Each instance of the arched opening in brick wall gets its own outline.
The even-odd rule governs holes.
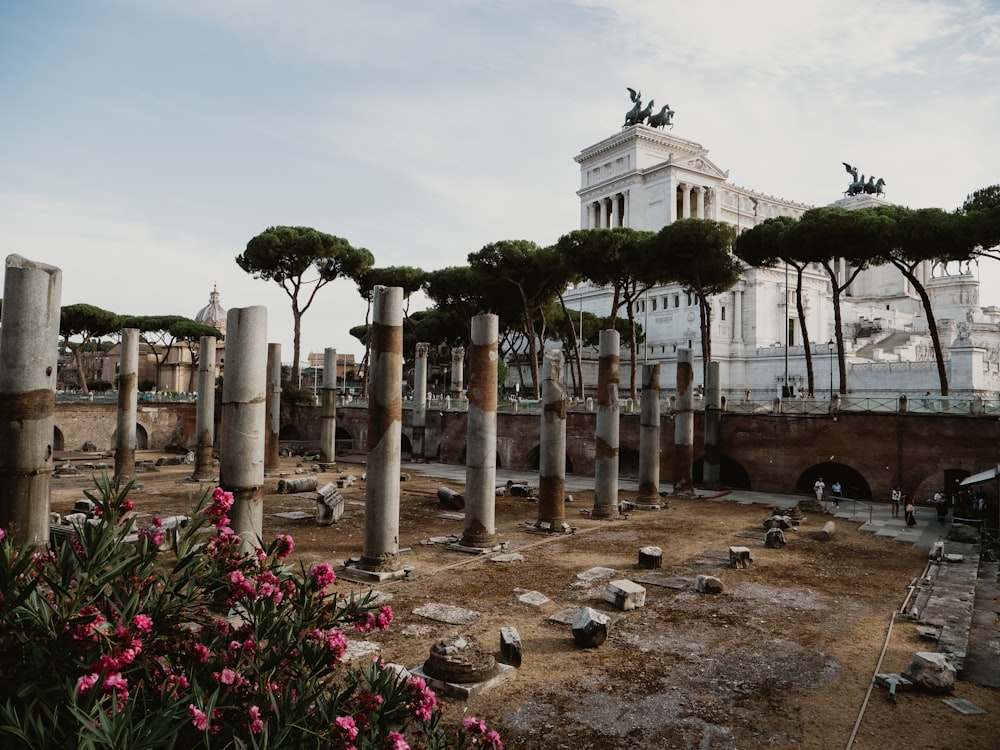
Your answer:
[[[53,451],[64,451],[65,440],[62,432],[58,426],[53,426],[53,436],[52,447]]]
[[[624,447],[619,447],[618,457],[619,469],[619,475],[624,477],[635,478],[639,477],[639,452],[635,449]]]
[[[335,448],[338,455],[352,451],[354,448],[354,439],[351,433],[346,428],[338,426],[335,433]]]
[[[722,455],[720,459],[720,486],[731,489],[752,490],[749,474],[739,462],[728,456]],[[692,476],[693,482],[699,486],[703,484],[704,468],[704,458],[699,458],[693,463]]]
[[[537,472],[540,468],[540,446],[535,446],[528,454],[529,469]],[[569,455],[565,455],[565,473],[573,473],[573,464]]]
[[[401,432],[400,445],[401,453],[407,453],[412,455],[412,443],[409,437],[405,432]]]
[[[136,426],[136,450],[147,450],[149,445],[148,434],[145,428],[141,424],[137,423]],[[115,447],[117,444],[117,429],[112,434],[110,445]]]
[[[835,481],[839,481],[842,486],[842,497],[849,499],[872,500],[872,493],[869,485],[863,476],[851,467],[832,460],[814,465],[801,474],[796,484],[797,491],[810,494],[813,492],[813,487],[818,478],[822,477],[826,486],[826,493],[831,492],[831,488]]]
[[[279,441],[299,441],[302,439],[298,428],[294,425],[290,424],[286,424],[279,429]]]

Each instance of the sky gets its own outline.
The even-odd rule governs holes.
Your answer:
[[[274,225],[310,226],[372,251],[377,266],[411,265],[429,270],[465,264],[469,254],[494,241],[522,238],[546,246],[580,225],[578,153],[620,131],[632,87],[675,111],[673,134],[701,144],[734,184],[813,206],[840,199],[850,180],[842,162],[886,180],[886,200],[908,206],[955,209],[976,189],[1000,183],[1000,0],[768,0],[697,3],[668,0],[111,0],[0,0],[0,250],[62,268],[62,305],[84,302],[123,314],[196,314],[217,285],[223,307],[267,306],[269,342],[281,343],[283,361],[292,360],[292,305],[280,285],[248,276],[234,261],[252,237]],[[351,281],[339,280],[321,289],[303,319],[301,360],[328,347],[360,357],[364,350],[348,329],[365,321],[365,305]],[[981,304],[1000,304],[1000,269],[982,268]],[[427,305],[417,297],[410,312]]]

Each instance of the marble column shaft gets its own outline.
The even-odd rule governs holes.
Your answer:
[[[416,459],[421,459],[425,457],[425,442],[427,407],[427,372],[429,344],[425,342],[417,342],[415,349],[414,380],[413,393],[412,416],[413,440],[412,445],[412,456]]]
[[[6,258],[2,312],[0,316],[0,480],[0,525],[17,545],[45,546],[49,539],[50,482],[53,469],[53,444],[56,383],[57,379],[62,271],[56,267],[32,261],[17,255],[11,255]]]
[[[213,335],[200,337],[198,368],[198,397],[196,415],[196,431],[197,445],[195,455],[195,468],[192,476],[196,479],[208,479],[214,477],[213,457],[215,428],[216,350],[216,339]]]
[[[266,395],[268,383],[267,309],[262,306],[229,309],[227,317],[226,358],[222,400],[222,419],[220,433],[220,487],[234,494],[234,503],[230,511],[231,527],[241,537],[243,552],[251,552],[259,545],[263,529],[263,502],[259,493],[264,477],[265,434],[267,427]]]
[[[281,397],[281,345],[277,343],[269,343],[267,347],[267,361],[266,365],[267,377],[266,405],[267,419],[267,425],[265,445],[265,469],[277,469],[279,464]]]
[[[660,364],[642,364],[641,374],[642,390],[640,396],[640,429],[638,501],[645,504],[659,504],[660,464]]]
[[[461,398],[464,385],[464,367],[465,349],[462,347],[454,347],[451,352],[452,357],[451,378],[451,394],[453,398]]]
[[[562,350],[546,350],[543,366],[541,387],[542,407],[540,434],[538,518],[535,527],[553,531],[562,531],[565,520],[565,484],[567,397],[563,381],[564,356]]]
[[[321,434],[320,449],[321,461],[332,464],[336,459],[336,404],[338,372],[337,365],[337,351],[333,348],[325,348],[324,353],[324,369],[322,389],[321,416]]]
[[[703,478],[704,486],[711,488],[719,488],[721,481],[721,397],[719,363],[715,361],[708,362],[705,404]]]
[[[359,568],[374,572],[390,572],[402,569],[399,553],[400,467],[401,460],[400,451],[402,412],[402,347],[403,301],[402,288],[378,285],[373,288],[373,321],[370,338],[371,344],[367,446],[365,530],[363,550]]]
[[[135,328],[126,328],[121,331],[122,339],[121,343],[117,408],[116,418],[117,422],[114,476],[122,482],[134,476],[135,468],[135,455],[137,447],[137,424],[139,331]]]
[[[474,316],[471,322],[471,345],[469,351],[470,372],[468,392],[469,403],[467,420],[465,522],[460,545],[487,549],[496,545],[495,511],[496,495],[496,447],[498,384],[498,318],[494,313]]]
[[[619,450],[619,431],[620,335],[615,329],[599,331],[599,358],[596,425],[595,476],[595,503],[592,513],[595,518],[616,518],[619,514],[618,498]]]
[[[675,455],[674,475],[675,479],[674,492],[692,492],[694,415],[693,410],[693,350],[686,348],[677,349],[677,391],[675,413]]]

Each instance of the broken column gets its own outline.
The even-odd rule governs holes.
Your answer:
[[[337,382],[337,353],[335,348],[325,348],[324,353],[324,370],[322,390],[320,460],[325,463],[334,463],[336,459],[335,441],[336,437],[336,404]]]
[[[265,447],[265,469],[279,469],[279,445],[281,398],[281,358],[280,353],[281,347],[279,343],[268,343],[267,348],[267,360],[266,365],[267,379],[266,402],[267,424]]]
[[[400,448],[402,409],[402,288],[378,285],[373,288],[373,320],[370,337],[371,342],[367,445],[367,465],[364,545],[358,568],[375,573],[388,573],[402,570],[399,555]]]
[[[564,356],[562,350],[547,350],[543,364],[541,388],[542,408],[540,435],[538,515],[535,528],[546,531],[564,531],[566,526],[565,519],[565,485],[567,396],[563,383],[563,372]]]
[[[497,400],[498,380],[498,315],[484,314],[472,317],[471,326],[469,400],[467,424],[465,518],[464,532],[460,542],[462,546],[489,549],[496,545],[495,513]]]
[[[267,309],[262,306],[229,309],[227,320],[225,377],[223,381],[220,464],[219,480],[222,488],[233,493],[234,502],[230,511],[231,527],[242,538],[242,551],[251,553],[260,543],[263,521],[263,502],[258,491],[264,480],[264,457],[265,449],[267,372]]]
[[[462,347],[454,347],[451,352],[452,356],[451,381],[451,396],[457,399],[462,398],[464,361],[465,349]]]
[[[138,370],[139,330],[135,328],[124,328],[122,332],[119,373],[116,441],[115,450],[115,477],[122,482],[133,476],[135,469],[137,404],[138,396],[137,386]]]
[[[618,390],[620,375],[620,340],[618,331],[611,329],[599,331],[599,362],[597,394],[595,476],[595,504],[592,511],[593,516],[599,518],[617,518],[619,514],[618,496],[619,410]]]
[[[677,392],[675,414],[675,435],[674,494],[689,494],[693,492],[693,442],[694,426],[693,403],[693,353],[691,349],[683,348],[677,350]]]
[[[705,396],[704,449],[703,472],[703,482],[704,486],[715,489],[719,488],[721,484],[721,460],[720,437],[721,409],[721,396],[719,374],[719,363],[712,361],[708,363]]]
[[[660,364],[642,364],[641,374],[642,389],[640,397],[640,428],[638,504],[660,506],[659,484],[660,476]]]
[[[42,546],[49,540],[50,481],[53,468],[53,443],[62,271],[56,267],[31,261],[18,255],[9,255],[6,260],[2,313],[0,317],[0,432],[0,527],[19,545]]]
[[[214,477],[213,457],[215,425],[216,340],[215,336],[202,336],[199,345],[198,380],[198,394],[196,418],[196,426],[197,444],[195,454],[195,467],[192,475],[192,479],[208,479]]]
[[[412,447],[412,458],[417,459],[425,458],[425,441],[427,406],[427,372],[429,343],[425,342],[417,342],[415,350],[412,417],[412,430],[413,434]]]

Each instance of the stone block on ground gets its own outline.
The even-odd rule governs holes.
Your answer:
[[[436,494],[439,503],[441,507],[451,510],[463,510],[465,506],[465,501],[463,495],[447,487],[439,487]]]
[[[479,621],[481,617],[480,613],[451,605],[431,603],[412,610],[414,614],[430,619],[450,624],[463,625],[473,624]]]
[[[731,546],[729,549],[729,563],[731,567],[741,569],[749,568],[752,561],[749,548],[740,546]]]
[[[607,638],[611,619],[606,615],[589,607],[584,607],[574,617],[572,623],[572,632],[577,645],[583,648],[596,648],[603,644]]]
[[[816,541],[820,541],[824,542],[832,540],[836,530],[836,526],[835,522],[831,520],[826,522],[821,530],[814,533],[813,537]]]
[[[309,477],[301,477],[289,479],[282,479],[278,481],[277,489],[279,494],[290,494],[300,492],[316,491],[318,486],[318,482],[315,476]]]
[[[523,647],[520,635],[517,629],[511,626],[506,626],[500,628],[500,662],[515,667],[520,667],[522,662]]]
[[[765,535],[764,540],[765,547],[773,549],[781,549],[787,542],[784,532],[781,527],[773,527],[768,529]]]
[[[933,693],[950,693],[954,688],[957,672],[946,654],[935,652],[917,652],[910,663],[903,672],[903,676],[907,678],[921,689]]]
[[[334,484],[328,483],[317,491],[317,509],[316,520],[318,526],[326,526],[338,522],[343,515],[345,500]]]
[[[643,586],[626,579],[622,579],[609,582],[603,596],[604,600],[612,604],[619,610],[628,611],[644,606],[646,590]]]
[[[657,569],[662,567],[662,548],[655,546],[648,546],[640,548],[638,555],[638,567],[645,569]]]
[[[721,580],[715,576],[699,575],[695,577],[695,590],[700,593],[716,594],[723,592],[723,585]]]

